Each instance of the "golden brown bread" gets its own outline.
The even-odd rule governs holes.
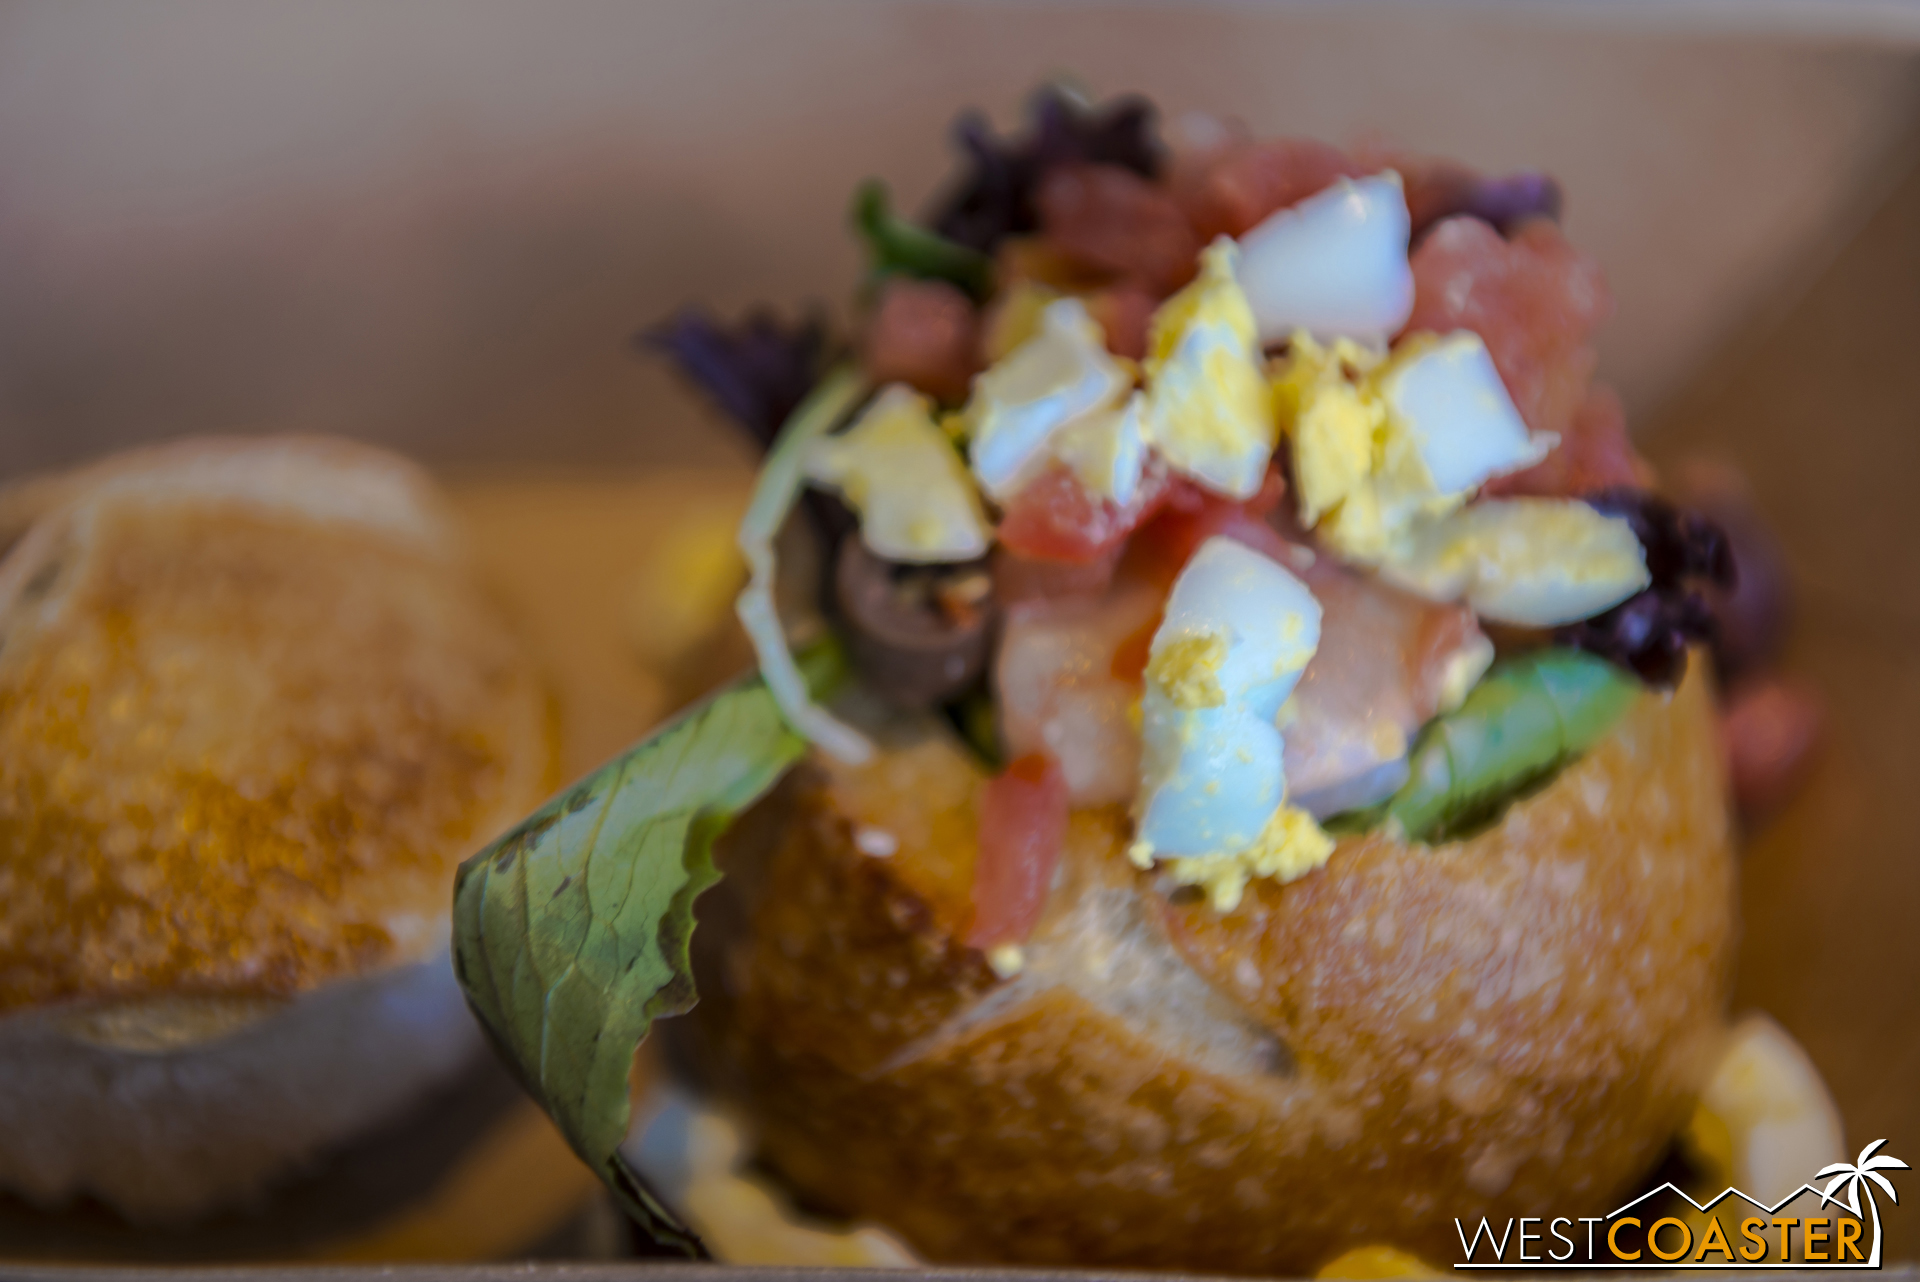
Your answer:
[[[477,1054],[480,1041],[447,963],[452,872],[460,859],[535,805],[552,786],[557,745],[545,685],[470,572],[436,492],[419,470],[384,452],[315,437],[193,441],[130,453],[0,500],[0,838],[0,1186],[52,1204],[86,1191],[134,1218],[172,1219],[255,1196],[276,1176],[404,1108]]]
[[[281,996],[442,949],[451,873],[460,858],[539,800],[551,783],[551,732],[544,692],[509,632],[454,559],[430,501],[409,495],[419,514],[368,489],[367,471],[391,487],[415,483],[398,460],[336,442],[200,443],[151,453],[44,512],[0,571],[0,1012],[55,1001],[190,992]]]
[[[701,1039],[711,1070],[756,1126],[764,1159],[811,1205],[888,1224],[933,1260],[1173,1267],[1197,1271],[1304,1273],[1352,1245],[1385,1241],[1451,1259],[1454,1216],[1593,1213],[1649,1166],[1686,1116],[1721,1028],[1733,936],[1733,879],[1709,695],[1697,674],[1674,696],[1647,695],[1596,749],[1477,838],[1428,849],[1373,836],[1343,841],[1326,868],[1288,886],[1257,882],[1238,911],[1224,917],[1127,866],[1119,810],[1076,813],[1058,880],[1020,976],[1004,982],[956,939],[967,921],[975,773],[958,749],[933,734],[861,771],[822,764],[762,811],[793,816],[768,854],[749,824],[724,855],[731,880],[703,904]]]

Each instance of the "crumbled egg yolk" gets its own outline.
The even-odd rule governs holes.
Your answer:
[[[1283,803],[1278,807],[1253,843],[1238,850],[1200,856],[1173,857],[1165,861],[1166,870],[1177,884],[1200,886],[1217,912],[1231,912],[1240,904],[1247,882],[1256,877],[1271,877],[1284,885],[1326,864],[1335,847],[1335,842],[1306,811]],[[1137,842],[1129,851],[1137,864],[1150,864],[1153,850]]]
[[[1348,560],[1375,566],[1395,555],[1415,528],[1461,507],[1485,479],[1535,464],[1555,444],[1552,437],[1530,437],[1478,336],[1466,331],[1445,336],[1413,335],[1387,357],[1343,339],[1325,348],[1303,331],[1294,334],[1291,354],[1273,382],[1276,408],[1291,443],[1302,518]]]
[[[1157,310],[1151,322],[1145,371],[1148,390],[1146,436],[1171,468],[1199,480],[1220,494],[1243,499],[1257,493],[1278,438],[1270,390],[1264,377],[1253,315],[1235,274],[1237,246],[1222,236],[1202,254],[1199,276]]]
[[[989,965],[997,977],[1004,980],[1016,976],[1024,969],[1026,964],[1024,951],[1020,946],[1013,944],[1000,944],[989,949],[986,956]]]
[[[1358,492],[1379,469],[1387,425],[1385,407],[1377,397],[1367,394],[1357,379],[1373,370],[1384,359],[1380,353],[1343,338],[1324,348],[1303,332],[1294,335],[1291,355],[1274,381],[1275,406],[1292,444],[1295,484],[1302,523],[1310,527]]]
[[[1587,618],[1625,600],[1651,583],[1643,546],[1625,518],[1603,514],[1585,502],[1570,499],[1520,498],[1482,501],[1418,529],[1400,554],[1381,565],[1381,576],[1420,595],[1439,601],[1466,600],[1478,615],[1500,622],[1531,627],[1555,626]]]
[[[1153,654],[1145,673],[1146,679],[1155,682],[1177,708],[1194,709],[1223,706],[1226,700],[1218,675],[1227,653],[1227,639],[1215,632],[1174,640]]]
[[[934,422],[928,400],[900,383],[885,387],[859,419],[842,434],[821,439],[807,460],[806,473],[813,479],[836,487],[860,516],[862,538],[877,555],[897,562],[925,564],[970,560],[986,554],[990,530],[976,490],[949,438]]]

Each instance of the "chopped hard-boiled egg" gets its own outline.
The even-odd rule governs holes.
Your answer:
[[[977,378],[963,415],[974,473],[987,493],[1001,500],[1018,490],[1045,456],[1052,435],[1075,419],[1112,405],[1133,382],[1127,370],[1105,350],[1103,332],[1078,298],[1060,298],[1041,309],[1039,331]]]
[[[928,400],[901,383],[885,387],[852,426],[842,433],[819,440],[805,462],[809,478],[836,487],[860,516],[861,536],[876,555],[900,563],[938,563],[969,560],[986,554],[990,529],[970,477],[947,435],[934,422]]]
[[[1312,197],[1275,213],[1241,237],[1238,275],[1257,323],[1259,340],[1272,343],[1302,329],[1323,342],[1343,337],[1380,347],[1404,325],[1413,308],[1414,284],[1408,257],[1411,223],[1400,175],[1390,170],[1361,180],[1343,179]]]
[[[1270,391],[1264,377],[1253,315],[1235,275],[1236,247],[1223,236],[1203,253],[1198,277],[1161,306],[1152,319],[1147,360],[1147,438],[1173,470],[1192,477],[1218,493],[1243,500],[1258,492],[1278,437]]]
[[[1303,331],[1294,335],[1290,353],[1273,383],[1277,414],[1291,442],[1295,485],[1302,523],[1309,528],[1319,523],[1324,516],[1367,489],[1385,462],[1386,406],[1366,382],[1366,377],[1383,359],[1381,355],[1344,338],[1324,347]]]
[[[1442,337],[1422,333],[1401,344],[1377,375],[1380,398],[1386,406],[1388,421],[1406,432],[1435,492],[1449,494],[1472,491],[1490,478],[1536,464],[1558,443],[1555,436],[1532,437],[1506,389],[1482,338],[1464,329]]]
[[[1059,290],[1031,280],[1021,280],[1012,285],[988,310],[982,338],[982,352],[987,364],[992,365],[1006,358],[1040,332],[1045,307],[1063,297]]]
[[[1793,1191],[1809,1172],[1847,1157],[1839,1114],[1817,1069],[1805,1052],[1772,1018],[1757,1013],[1746,1015],[1732,1031],[1718,1064],[1701,1091],[1695,1115],[1680,1137],[1690,1159],[1709,1173],[1713,1192],[1729,1183],[1771,1202]]]
[[[1136,391],[1123,405],[1086,414],[1059,429],[1049,444],[1049,455],[1066,463],[1089,494],[1110,499],[1123,508],[1132,503],[1139,491],[1147,456],[1144,423],[1147,402],[1144,393]]]
[[[1414,529],[1464,504],[1476,488],[1492,477],[1533,465],[1555,444],[1551,437],[1530,437],[1478,335],[1462,330],[1447,336],[1415,335],[1384,359],[1347,340],[1323,347],[1304,331],[1294,335],[1291,356],[1274,383],[1278,414],[1291,439],[1302,519],[1348,560],[1376,565],[1396,556]]]
[[[1481,617],[1523,626],[1548,627],[1585,619],[1626,599],[1651,583],[1641,543],[1626,519],[1602,514],[1581,500],[1519,498],[1483,501],[1418,528],[1402,553],[1382,564],[1382,576],[1431,600],[1466,600]]]
[[[1272,559],[1228,538],[1216,537],[1205,542],[1177,579],[1150,647],[1142,705],[1142,785],[1137,801],[1137,839],[1131,854],[1142,865],[1161,858],[1176,881],[1205,886],[1217,908],[1231,910],[1250,876],[1297,877],[1324,862],[1333,845],[1306,814],[1286,805],[1279,711],[1318,646],[1321,610],[1303,583]]]

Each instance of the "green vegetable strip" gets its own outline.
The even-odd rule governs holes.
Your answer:
[[[943,280],[958,286],[977,302],[985,301],[993,291],[992,261],[980,252],[947,239],[892,213],[886,186],[871,179],[857,188],[851,212],[852,222],[869,246],[874,276],[899,274],[915,278]]]
[[[1493,816],[1502,804],[1593,744],[1617,722],[1643,688],[1625,671],[1586,653],[1552,648],[1498,663],[1455,711],[1435,719],[1424,729],[1410,756],[1410,779],[1379,811],[1377,817],[1396,821],[1409,839],[1420,840],[1454,833]]]
[[[872,757],[872,747],[865,737],[813,702],[791,654],[773,596],[776,568],[775,542],[804,485],[803,471],[809,447],[839,424],[867,389],[855,368],[844,365],[828,374],[783,426],[765,460],[738,533],[738,545],[750,568],[750,581],[737,600],[736,612],[754,647],[765,684],[790,724],[801,734],[844,762],[858,764]]]
[[[571,787],[458,870],[454,892],[454,966],[468,1001],[499,1051],[584,1161],[610,1185],[627,1211],[660,1241],[696,1257],[705,1253],[698,1239],[652,1192],[618,1152],[630,1125],[628,1078],[634,1055],[655,1019],[685,1012],[696,1000],[689,959],[694,900],[720,878],[711,858],[712,844],[734,817],[766,792],[807,750],[762,681],[743,680]],[[822,697],[846,675],[835,642],[811,646],[799,665]]]

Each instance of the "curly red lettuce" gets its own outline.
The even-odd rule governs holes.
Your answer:
[[[1535,170],[1489,176],[1444,162],[1408,177],[1406,187],[1412,239],[1416,245],[1434,225],[1447,218],[1466,214],[1488,223],[1508,239],[1526,221],[1543,217],[1558,222],[1563,209],[1563,193],[1556,179]]]
[[[637,343],[671,356],[682,373],[764,449],[769,446],[781,426],[821,378],[837,351],[823,316],[815,312],[795,321],[784,320],[768,308],[755,310],[731,325],[694,306],[689,306],[637,336]]]
[[[1126,96],[1090,109],[1056,86],[1042,87],[1030,102],[1030,127],[1023,136],[998,138],[979,112],[962,114],[954,126],[954,137],[969,159],[969,167],[937,203],[928,225],[942,238],[987,254],[1005,237],[1036,231],[1040,226],[1037,196],[1043,178],[1057,166],[1080,163],[1115,165],[1152,179],[1160,174],[1165,155],[1156,130],[1156,109],[1143,97]]]

